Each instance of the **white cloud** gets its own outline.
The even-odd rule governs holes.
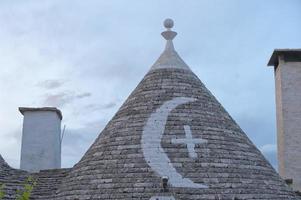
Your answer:
[[[60,80],[55,79],[51,80],[45,80],[38,83],[37,86],[42,87],[40,88],[51,89],[56,89],[61,87],[65,82],[65,80]]]
[[[77,94],[75,92],[69,91],[64,91],[66,92],[62,92],[53,94],[48,94],[44,95],[44,101],[43,99],[42,105],[48,106],[61,107],[66,106],[64,105],[69,104],[76,100],[86,98],[92,96],[92,94],[88,92],[81,93]]]

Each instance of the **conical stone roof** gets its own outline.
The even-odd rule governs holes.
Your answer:
[[[166,20],[164,24],[168,31],[161,33],[167,41],[166,49],[118,111],[80,161],[70,172],[57,192],[56,198],[61,200],[72,199],[117,199],[130,200],[134,199],[157,200],[242,199],[298,199],[295,195],[279,176],[259,151],[216,99],[178,55],[173,47],[172,40],[177,34],[170,30],[174,23],[170,20]],[[168,178],[167,186],[161,183]]]

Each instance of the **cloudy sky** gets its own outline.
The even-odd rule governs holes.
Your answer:
[[[18,106],[56,106],[62,110],[64,118],[62,123],[66,125],[66,133],[63,143],[62,158],[63,167],[70,167],[78,161],[129,94],[161,53],[164,47],[164,39],[159,35],[163,30],[162,21],[168,17],[173,18],[175,22],[174,30],[179,33],[174,42],[179,54],[219,100],[262,152],[276,167],[276,145],[274,85],[273,69],[265,66],[275,48],[301,48],[301,0],[226,0],[192,0],[188,1],[172,0],[127,1],[71,0],[16,1],[2,0],[0,5],[0,153],[11,166],[19,168],[21,130],[23,117],[18,110]]]

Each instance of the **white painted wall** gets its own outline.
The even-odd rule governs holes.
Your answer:
[[[56,111],[25,111],[23,113],[24,117],[22,137],[21,156],[20,168],[24,170],[32,172],[36,172],[43,169],[52,169],[61,167],[61,145],[60,147],[61,120],[58,115]]]
[[[293,179],[293,189],[301,191],[301,62],[286,62],[280,57],[278,66],[275,71],[276,97],[277,119],[277,131],[278,153],[278,160],[279,172],[282,178],[287,179]]]

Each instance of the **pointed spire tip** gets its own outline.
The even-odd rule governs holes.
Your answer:
[[[186,63],[184,62],[175,50],[174,48],[173,41],[172,41],[177,34],[176,32],[171,30],[171,29],[174,25],[174,23],[172,19],[168,18],[164,20],[163,24],[164,26],[167,30],[164,31],[160,34],[167,40],[165,48],[163,52],[151,68],[151,70],[167,68],[176,68],[181,69],[190,70]]]

